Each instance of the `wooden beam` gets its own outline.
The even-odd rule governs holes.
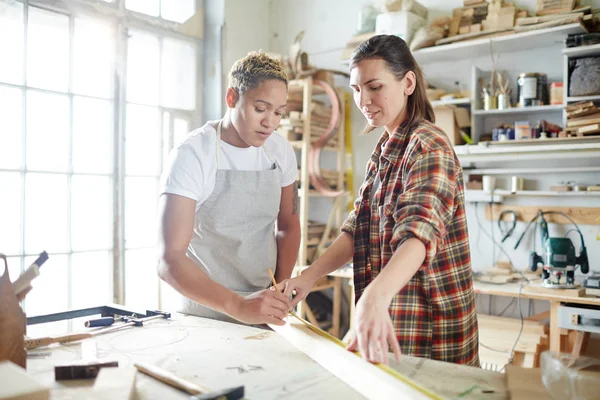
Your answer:
[[[283,326],[269,325],[276,332],[349,386],[368,399],[380,399],[385,398],[421,400],[432,399],[441,399],[441,397],[427,391],[421,391],[417,385],[407,378],[403,381],[341,347],[329,339],[316,333],[294,317],[289,316],[287,323]]]
[[[118,400],[134,400],[136,397],[136,390],[135,386],[136,382],[136,376],[137,370],[133,367],[126,367],[124,368],[105,368],[101,369],[92,389],[94,399],[96,398]]]
[[[567,207],[539,206],[525,206],[515,205],[493,204],[491,210],[489,204],[486,208],[485,215],[486,220],[497,220],[501,212],[505,210],[511,210],[516,212],[518,220],[528,222],[533,219],[539,210],[546,211],[556,211],[561,212],[569,216],[576,224],[591,225],[600,225],[600,208],[584,207]],[[558,214],[549,214],[544,216],[548,223],[571,224],[569,220]],[[506,215],[504,220],[508,221],[510,216]]]

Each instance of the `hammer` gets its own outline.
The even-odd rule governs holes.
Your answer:
[[[166,384],[181,390],[194,396],[189,397],[189,400],[235,400],[242,399],[244,395],[244,387],[242,386],[228,388],[216,391],[211,391],[206,388],[180,378],[170,372],[151,364],[141,362],[137,362],[133,364],[139,371],[152,377]]]

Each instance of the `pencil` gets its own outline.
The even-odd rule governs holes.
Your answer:
[[[269,273],[274,287],[277,291],[279,291],[277,285],[272,269],[269,269]]]

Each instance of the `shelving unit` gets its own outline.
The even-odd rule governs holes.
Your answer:
[[[488,115],[513,115],[520,114],[543,113],[553,113],[560,112],[564,109],[564,105],[549,105],[545,106],[536,106],[517,108],[511,108],[500,110],[496,109],[492,110],[476,110],[478,109],[472,111],[473,115],[477,116]]]
[[[302,136],[300,140],[290,140],[293,148],[297,150],[300,171],[299,186],[299,205],[301,229],[301,240],[297,264],[301,266],[308,265],[312,259],[312,255],[325,247],[330,238],[331,232],[336,229],[342,222],[345,214],[344,203],[345,195],[332,198],[332,208],[329,220],[325,225],[324,234],[317,240],[309,240],[309,221],[310,199],[324,197],[321,193],[311,188],[308,170],[309,152],[311,144],[312,115],[314,96],[326,94],[321,87],[313,84],[312,77],[288,82],[290,95],[302,96]],[[336,142],[334,146],[328,146],[322,149],[323,152],[334,153],[336,160],[337,182],[334,190],[343,189],[345,185],[345,175],[346,165],[344,123],[344,109],[342,105],[339,127],[337,131]],[[344,96],[339,96],[343,105]]]
[[[585,28],[579,23],[574,23],[555,27],[510,34],[488,38],[475,39],[421,49],[414,51],[413,54],[419,64],[429,63],[439,61],[456,61],[489,55],[490,41],[493,45],[495,50],[501,53],[510,52],[516,49],[523,50],[535,49],[553,45],[564,40],[568,34],[582,33],[586,32]]]
[[[497,189],[493,191],[493,201],[492,198],[492,193],[487,193],[482,190],[465,190],[465,200],[468,202],[487,202],[502,203],[505,197],[521,197],[525,196],[530,197],[567,197],[571,198],[576,197],[588,198],[593,197],[600,197],[600,192],[594,191],[574,191],[562,192],[538,190],[531,190],[517,191],[515,194],[508,190]]]

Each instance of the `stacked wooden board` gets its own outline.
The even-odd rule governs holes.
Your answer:
[[[585,101],[568,105],[566,108],[567,116],[567,132],[571,134],[575,134],[578,136],[600,134],[600,110],[592,101]]]
[[[513,365],[529,368],[539,367],[539,359],[541,352],[549,349],[546,323],[523,319],[523,329],[521,333],[521,320],[517,318],[511,318],[487,315],[478,313],[480,347],[479,352],[482,365],[495,365],[500,369],[511,360],[511,352],[514,346]]]

